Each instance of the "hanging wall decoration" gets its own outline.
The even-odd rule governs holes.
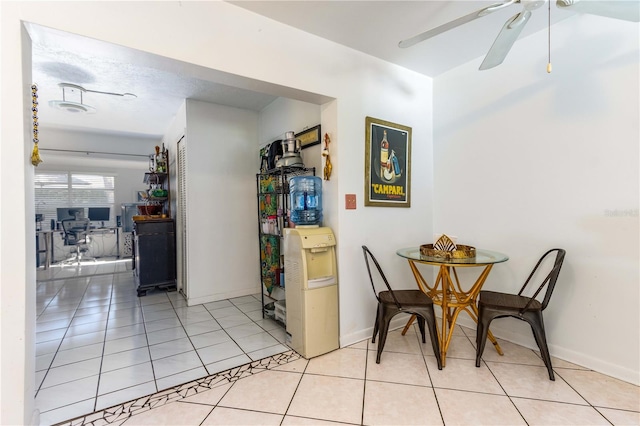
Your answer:
[[[299,133],[295,134],[295,138],[300,140],[301,149],[305,149],[307,148],[321,143],[321,125],[317,125],[313,127],[305,130],[304,130]]]
[[[323,171],[324,180],[330,180],[332,169],[332,165],[329,152],[329,144],[331,141],[328,133],[325,133],[324,138],[325,146],[322,152],[322,156],[325,157],[325,165]]]
[[[42,161],[39,154],[38,143],[39,143],[38,134],[38,118],[37,114],[38,110],[38,102],[37,87],[36,83],[31,85],[32,97],[32,108],[33,130],[33,139],[34,147],[31,156],[31,163],[37,167]]]

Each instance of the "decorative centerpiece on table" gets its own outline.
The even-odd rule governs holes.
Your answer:
[[[426,257],[445,260],[458,259],[471,259],[476,257],[476,251],[475,247],[455,243],[450,237],[443,233],[433,244],[425,244],[420,246],[420,251],[421,255]]]

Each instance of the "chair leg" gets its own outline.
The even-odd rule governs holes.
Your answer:
[[[477,328],[476,339],[476,367],[481,367],[481,358],[484,351],[488,335],[489,326],[493,318],[485,314],[485,311],[481,305],[479,309]]]
[[[378,343],[377,352],[376,363],[379,364],[380,362],[382,352],[386,341],[389,325],[392,318],[397,312],[389,312],[383,305],[379,305],[381,306],[379,313],[379,339]]]
[[[379,318],[379,311],[380,307],[378,307],[378,308],[376,311],[376,317],[374,325],[374,327],[372,339],[372,343],[375,343],[375,339],[377,334],[378,334],[379,328],[379,322],[378,324]]]
[[[419,329],[421,333],[422,341],[422,343],[426,343],[425,334],[425,319],[420,316],[417,317]]]
[[[429,332],[433,350],[436,358],[438,369],[442,371],[442,356],[438,339],[438,335],[436,323],[435,314],[432,306],[429,315],[426,319],[427,326],[429,327]]]
[[[544,330],[544,326],[542,318],[542,313],[538,311],[538,315],[532,315],[528,316],[529,322],[535,338],[537,344],[546,367],[547,367],[549,378],[550,380],[555,381],[554,373],[552,367],[551,360],[546,340],[546,334]]]

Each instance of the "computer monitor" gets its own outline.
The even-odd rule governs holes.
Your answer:
[[[84,208],[70,207],[64,207],[62,208],[57,208],[57,220],[60,221],[68,219],[85,218],[85,213]]]
[[[90,221],[98,221],[102,222],[102,226],[104,226],[104,222],[110,220],[110,207],[88,207],[88,217]]]

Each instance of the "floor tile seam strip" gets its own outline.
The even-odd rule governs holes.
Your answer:
[[[51,367],[61,347],[71,326],[69,325],[66,329],[64,334],[56,351],[50,362],[45,374],[35,393],[34,398],[36,398],[42,387],[52,367]],[[83,293],[83,298],[86,293],[89,283],[88,281]],[[71,324],[75,315],[76,309],[72,317],[70,323]],[[62,289],[66,284],[61,287]],[[106,330],[105,333],[106,336]]]
[[[366,397],[365,397],[367,389],[367,375],[369,360],[369,351],[370,339],[366,339],[365,355],[364,378],[363,397],[361,414],[360,419],[360,424],[363,425],[364,423],[364,409],[366,401]]]
[[[166,390],[152,394],[131,400],[122,404],[117,404],[111,407],[101,410],[102,416],[101,418],[108,423],[112,423],[107,419],[109,410],[116,411],[120,409],[124,410],[126,406],[132,407],[139,401],[145,402],[139,409],[139,411],[155,401],[153,397],[157,395],[166,402],[147,408],[150,409],[157,408],[168,403],[179,401],[181,399],[168,399]],[[256,368],[268,359],[275,361],[275,358],[282,354],[279,354],[249,363],[242,366],[235,367],[186,384],[194,383],[203,384],[208,381],[210,383],[219,378],[228,382],[226,383],[233,383],[241,378],[229,375],[236,369],[239,373],[243,367],[247,367],[247,369]],[[101,412],[99,411],[75,418],[61,424],[75,424],[74,420],[83,419]],[[255,373],[249,375],[257,374],[270,368],[268,364]],[[175,392],[181,390],[184,385],[173,386]],[[128,411],[126,418],[129,418],[136,413]],[[118,414],[116,421],[123,420]],[[289,359],[286,363],[294,361],[296,359]],[[212,389],[221,385],[219,383],[217,386],[211,387],[208,390]],[[293,354],[293,351],[290,351],[286,354]],[[278,363],[276,366],[283,365]]]
[[[76,306],[72,309],[67,310],[63,311],[66,312],[72,310],[74,311],[77,310],[82,300],[82,296],[81,295],[77,300],[77,301],[68,302],[63,305],[59,305],[62,306]],[[47,304],[46,308],[42,309],[44,311],[50,307],[56,306],[58,305],[55,305],[51,306],[51,304],[59,295],[59,294],[64,288],[67,284],[68,283],[64,283],[60,288]],[[86,287],[88,287],[88,283],[84,284],[80,284],[85,286],[85,290],[86,292]],[[84,296],[84,292],[83,290],[83,294]]]
[[[640,412],[635,411],[623,410],[616,409],[604,407],[600,407],[595,406],[591,407],[607,421],[612,425],[616,424],[611,420],[609,418],[606,414],[601,411],[601,409],[606,409],[613,410],[622,411],[635,414],[640,414]]]
[[[609,407],[597,406],[590,403],[585,400],[584,404],[573,402],[561,401],[542,398],[531,397],[527,396],[511,395],[506,395],[514,399],[524,400],[546,402],[560,404],[565,405],[569,405],[577,407],[588,407],[596,409],[599,408],[610,409],[614,409],[616,408]],[[639,413],[639,412],[630,411],[630,412]],[[629,411],[628,409],[623,411]]]
[[[75,401],[68,404],[62,405],[64,406],[55,407],[51,409],[44,411],[40,412],[40,415],[52,412],[59,409],[64,408],[80,403],[86,402],[96,398],[95,395],[94,397],[90,397],[79,401]],[[61,422],[65,424],[66,421]]]
[[[287,406],[283,415],[283,419],[287,414],[289,410],[302,381],[303,378],[309,365],[309,361],[307,359],[307,362],[302,372],[283,371],[283,372],[288,373],[293,373],[300,374],[300,376],[298,382],[290,400]],[[219,400],[222,401],[222,399]]]
[[[209,373],[207,366],[203,360],[198,350],[191,339],[192,336],[188,334],[182,319],[178,314],[175,307],[172,302],[170,298],[169,301],[172,306],[173,307],[166,310],[172,309],[176,315],[186,336],[189,340],[189,342],[193,348],[193,350],[200,361],[200,362],[207,373]],[[248,353],[235,341],[223,327],[221,327],[220,330],[224,331],[229,337],[238,347],[243,353],[245,355],[248,357]],[[214,321],[220,325],[213,315],[212,316],[210,311],[205,307],[205,308]],[[180,354],[175,354],[162,358],[167,358],[171,356],[179,355]],[[218,361],[222,361],[233,357],[229,357]],[[255,324],[255,323],[251,318],[247,317],[251,321]],[[190,352],[192,351],[186,351],[179,353],[185,353]],[[214,346],[216,345],[214,345],[209,345],[205,347]],[[150,350],[152,345],[148,345]],[[146,320],[145,322],[145,331],[146,329]],[[152,363],[154,361],[152,357],[151,359]],[[154,378],[155,376],[155,368],[154,370]],[[151,357],[151,353],[149,353],[150,358]],[[166,377],[170,377],[171,375],[167,376]],[[143,312],[143,317],[144,315],[144,310]],[[206,334],[204,333],[199,333],[202,334]],[[165,342],[160,342],[163,343],[167,343]],[[177,328],[179,327],[175,327],[173,328]],[[186,370],[184,371],[188,371],[190,370]],[[179,374],[181,373],[177,373],[175,374]],[[156,382],[156,386],[157,388],[157,384]],[[251,359],[250,356],[249,359]],[[149,321],[152,322],[154,321]],[[195,367],[198,368],[200,367]]]
[[[209,371],[206,366],[201,356],[191,338],[184,325],[183,320],[177,313],[176,309],[177,308],[173,307],[174,312],[176,315],[186,336],[188,339],[191,346],[202,366],[207,374],[209,374]],[[209,313],[214,320],[213,316],[207,311],[205,306],[205,311]],[[171,299],[169,303],[173,306]],[[218,323],[219,327],[221,325]]]
[[[370,379],[363,379],[369,382],[377,383],[381,383],[394,384],[405,386],[418,388],[433,389],[446,389],[448,388],[435,387],[431,385],[423,385],[415,383],[406,383],[397,381],[393,381],[380,379],[372,379],[368,378]],[[342,377],[340,376],[333,376],[336,377]],[[458,389],[451,389],[454,390],[460,390]],[[312,373],[306,373],[309,374],[314,374]]]
[[[599,407],[596,407],[592,406],[591,408],[592,408],[599,414],[607,421],[611,424],[614,425],[616,424],[611,420],[609,420],[609,417],[604,413],[597,408]],[[640,412],[636,411],[619,410],[617,411],[621,411],[630,412],[636,414],[640,414]],[[601,407],[602,408],[611,410],[611,408]],[[613,410],[616,410],[614,407]]]
[[[207,375],[198,378],[197,380],[207,377],[208,377],[209,373],[208,372],[204,366],[199,366],[191,368],[181,371],[157,378],[155,381],[169,378],[173,376],[177,376],[177,375],[202,368],[207,372]],[[159,388],[157,385],[158,392],[162,392],[174,388],[180,385],[171,385],[171,386],[164,388]]]
[[[251,359],[248,355],[248,351],[247,353],[238,343],[229,333],[226,328],[221,325],[215,317],[214,318],[218,323],[221,327],[221,328],[240,350],[246,355]],[[261,328],[255,321],[242,312],[240,310],[240,313],[247,317],[250,322],[256,325]],[[211,314],[213,318],[213,315],[205,305],[205,309]],[[232,327],[226,327],[229,328],[234,328]],[[234,303],[232,302],[231,302],[232,304]],[[241,324],[239,325],[244,325],[242,324]]]
[[[146,326],[144,309],[141,309],[142,318],[142,326],[144,330],[144,334],[147,345],[146,346],[148,353],[149,357],[149,361],[152,372],[152,375],[154,383],[156,390],[156,392],[159,391],[157,381],[154,365],[152,361],[152,356],[150,347],[148,334]],[[141,304],[141,308],[142,308],[142,302]]]
[[[427,372],[427,376],[432,389],[434,385],[431,372],[428,365],[426,357],[430,355],[425,353],[423,349],[423,344],[426,345],[427,343],[427,335],[429,335],[429,340],[431,339],[431,335],[428,333],[426,321],[425,322],[425,342],[422,342],[422,336],[419,330],[417,332],[415,328],[416,327],[415,323],[411,328],[412,329],[418,344],[423,361]],[[436,358],[435,354],[431,355]],[[436,360],[436,366],[437,364],[437,358]],[[442,413],[440,413],[440,414],[442,418]]]
[[[42,309],[42,313],[39,315],[38,316],[42,315],[42,314],[48,307],[53,300],[59,293],[64,286],[64,283],[56,292],[51,298],[44,308]],[[36,289],[40,284],[37,280],[36,282]],[[37,294],[36,297],[37,299]]]
[[[94,359],[101,358],[101,356],[92,356],[92,357],[71,362],[68,362],[68,363],[50,367],[48,370],[68,366],[82,362],[89,361]],[[83,377],[80,378],[71,380],[70,380],[66,382],[59,383],[59,384],[68,383],[77,380],[82,379]],[[57,385],[53,385],[42,389],[45,389],[49,387],[55,386]],[[88,375],[90,376],[85,376],[84,378],[92,376],[94,375]],[[38,371],[42,371],[44,370],[40,370]]]
[[[107,311],[107,318],[105,322],[104,329],[104,334],[102,344],[102,350],[100,360],[100,364],[98,378],[96,386],[96,394],[94,402],[93,411],[96,411],[98,397],[99,395],[100,383],[102,375],[102,368],[104,364],[104,356],[106,345],[107,327],[110,315],[110,311]],[[114,279],[112,274],[111,277],[111,281],[110,286],[111,290],[109,300],[109,306],[110,308],[113,298],[113,290],[114,292],[113,283]]]
[[[246,408],[229,406],[228,405],[216,404],[213,408],[213,409],[218,408],[222,408],[241,411],[246,412],[262,414],[274,415],[281,416],[281,422],[287,414],[285,413],[280,413],[273,411],[262,411],[262,410]],[[314,419],[317,420],[323,420],[321,419]]]
[[[504,393],[504,394],[508,399],[510,403],[521,417],[525,424],[529,424],[525,417],[506,390],[503,385],[498,379],[494,373],[491,369],[483,359],[480,359],[485,365],[500,387]],[[455,390],[463,392],[479,394],[486,394],[488,393],[465,390],[455,389]],[[488,394],[491,395],[495,395],[497,394]],[[502,396],[504,395],[496,395],[498,396]],[[435,394],[435,387],[434,392]],[[444,423],[444,416],[443,421]]]
[[[276,339],[276,344],[255,350],[255,351],[248,352],[244,349],[234,340],[232,336],[230,336],[226,329],[222,327],[221,330],[225,332],[230,339],[230,340],[234,342],[239,349],[243,352],[243,354],[253,361],[255,361],[248,355],[251,353],[256,352],[260,350],[264,350],[272,347],[280,345],[285,345]],[[217,362],[221,362],[233,358],[239,355],[234,355],[236,356],[232,356],[216,361]],[[219,343],[199,348],[200,349],[207,347],[215,346],[218,344],[226,343],[224,341]],[[249,318],[255,325],[262,329],[262,327],[250,318]],[[262,333],[262,332],[254,334],[247,336],[243,336],[242,338],[256,335]],[[271,335],[269,332],[263,329],[265,332]],[[205,368],[207,368],[206,365],[205,363]],[[196,353],[198,350],[196,348]],[[256,362],[260,360],[255,360]],[[245,324],[240,324],[243,325]],[[207,371],[208,373],[208,368]]]
[[[65,407],[79,402],[83,402],[93,398],[97,398],[101,397],[117,392],[135,387],[144,384],[155,382],[155,380],[148,380],[148,381],[128,386],[114,390],[109,392],[101,393],[97,392],[96,395],[89,398],[63,405],[63,406],[53,408],[52,410]],[[78,381],[87,379],[99,376],[103,373],[97,373],[99,374],[94,374],[80,378],[79,378],[65,382],[60,383],[55,386],[72,383]],[[54,386],[51,386],[43,389],[49,389]],[[110,371],[115,371],[114,369]],[[46,411],[51,411],[50,409]],[[94,409],[95,412],[95,406]]]
[[[442,423],[445,424],[444,415],[441,405],[436,393],[436,388],[435,388],[429,367],[426,361],[426,357],[430,355],[424,353],[421,340],[422,336],[421,333],[416,332],[414,324],[411,328],[417,340],[420,351],[420,355],[423,360],[429,381],[430,386],[424,386],[413,384],[399,383],[399,384],[419,387],[430,388],[435,400]],[[374,382],[396,383],[398,382],[388,382],[377,380],[365,379],[365,387],[367,380]],[[367,356],[369,352],[369,346],[374,347],[370,340],[367,340]],[[364,424],[364,402],[363,404],[362,424]],[[426,323],[425,325],[425,342],[427,337]],[[369,355],[367,358],[366,366],[369,361]],[[436,357],[436,355],[434,354],[430,356]],[[430,334],[428,339],[431,339]],[[365,378],[366,376],[366,369],[365,371]]]
[[[589,401],[573,386],[569,383],[569,381],[564,378],[561,373],[555,369],[553,369],[555,375],[559,376],[574,392],[578,395],[590,406],[595,409],[596,407]],[[594,371],[592,370],[587,370],[590,371]]]

